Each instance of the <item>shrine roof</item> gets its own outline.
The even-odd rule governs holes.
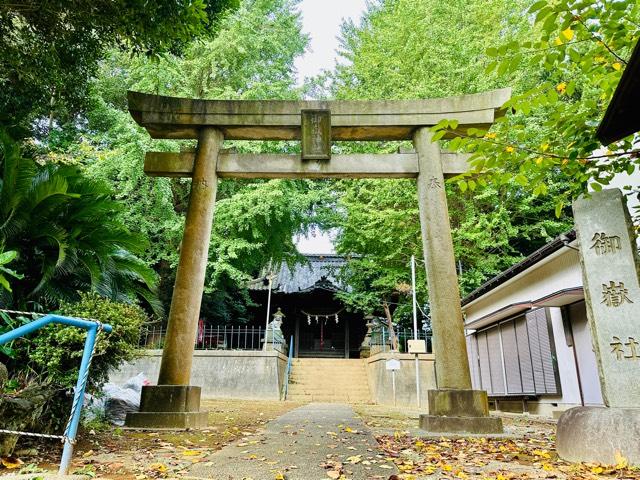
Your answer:
[[[299,140],[301,133],[301,110],[326,109],[331,111],[331,140],[410,140],[416,127],[436,125],[442,119],[457,120],[462,130],[472,127],[489,128],[496,118],[503,115],[502,105],[510,98],[511,90],[507,88],[479,93],[445,98],[406,100],[342,100],[320,101],[276,100],[211,100],[169,97],[128,91],[129,111],[138,124],[144,127],[153,138],[196,139],[202,127],[215,127],[220,129],[227,140]]]
[[[340,283],[336,277],[339,269],[346,264],[346,258],[342,256],[333,254],[307,254],[304,261],[297,263],[292,269],[284,262],[273,279],[273,292],[286,294],[310,292],[316,289],[326,290],[335,292],[341,289]],[[268,288],[261,279],[250,284],[249,289],[255,291],[267,290]]]

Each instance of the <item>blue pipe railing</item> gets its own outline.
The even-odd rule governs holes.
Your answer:
[[[49,314],[6,333],[0,336],[0,345],[10,342],[42,328],[50,324],[54,323],[81,328],[87,331],[87,334],[72,406],[71,414],[63,436],[64,446],[59,471],[60,475],[66,475],[70,465],[83,405],[90,364],[92,359],[97,337],[100,330],[110,334],[112,326],[93,320],[81,319]]]
[[[291,369],[292,365],[293,351],[293,345],[294,337],[291,335],[290,340],[288,357],[287,366],[285,372],[283,387],[283,392],[282,399],[285,401],[288,393],[288,387]]]

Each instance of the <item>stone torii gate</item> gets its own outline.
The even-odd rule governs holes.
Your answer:
[[[430,299],[438,390],[429,391],[428,415],[421,415],[421,427],[436,432],[469,432],[486,433],[502,431],[500,420],[488,417],[487,392],[472,390],[444,182],[446,177],[463,173],[467,169],[466,156],[441,151],[438,142],[432,142],[431,127],[444,119],[457,120],[459,132],[474,127],[487,129],[502,112],[500,108],[510,96],[509,88],[477,94],[438,99],[378,101],[282,101],[204,100],[176,98],[128,92],[129,109],[132,116],[155,139],[198,139],[196,152],[166,153],[146,153],[145,173],[154,176],[192,177],[192,184],[158,385],[143,388],[141,412],[128,416],[127,423],[132,426],[161,427],[194,427],[206,425],[206,412],[199,412],[200,389],[189,385],[192,358],[203,289],[214,210],[218,178],[416,178],[422,237]],[[415,153],[331,155],[332,140],[343,141],[378,141],[413,140]],[[301,140],[303,154],[237,154],[220,149],[224,140]]]

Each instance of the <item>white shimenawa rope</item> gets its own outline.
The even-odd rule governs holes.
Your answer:
[[[59,435],[47,434],[19,431],[4,429],[0,429],[0,434],[16,435],[41,438],[56,439],[60,440],[64,443],[68,438],[68,434],[72,419],[78,407],[80,398],[74,395],[74,400],[70,414],[67,421],[63,435]],[[68,317],[92,322],[97,324],[98,328],[95,341],[90,356],[86,371],[81,384],[81,389],[84,389],[88,380],[89,368],[92,362],[99,336],[103,329],[103,324],[99,321],[94,319],[79,317]],[[30,316],[37,316],[42,317],[48,315],[43,313],[28,312],[4,309],[0,309],[0,312],[19,315]],[[76,444],[75,439],[72,443]]]

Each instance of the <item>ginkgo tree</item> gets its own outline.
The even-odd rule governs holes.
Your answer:
[[[574,197],[590,189],[597,191],[608,185],[616,174],[624,172],[630,175],[640,166],[640,152],[637,135],[628,137],[605,148],[595,137],[596,129],[611,98],[634,46],[640,36],[640,3],[634,0],[604,0],[596,2],[588,0],[540,0],[531,5],[527,12],[533,23],[535,36],[525,41],[513,41],[488,48],[486,53],[490,60],[485,70],[505,81],[525,71],[531,72],[531,87],[523,91],[516,91],[510,100],[503,105],[506,113],[490,131],[478,129],[458,130],[456,121],[443,121],[434,127],[434,140],[455,136],[448,144],[449,149],[471,152],[472,169],[455,179],[461,191],[472,190],[489,182],[499,185],[514,181],[538,195],[547,193],[549,179],[560,174],[571,179],[569,188],[556,199],[556,215]]]

